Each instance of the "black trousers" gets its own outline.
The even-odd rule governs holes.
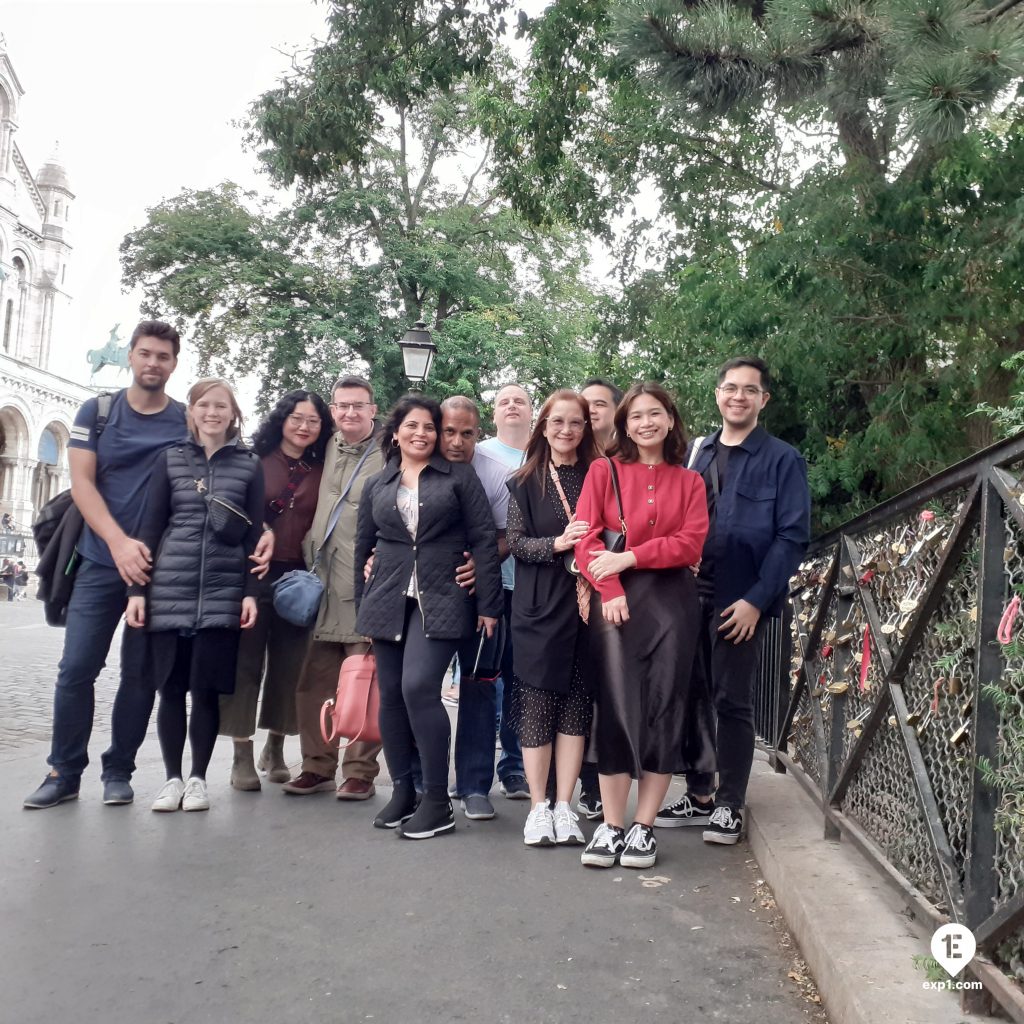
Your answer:
[[[424,636],[422,620],[416,599],[407,598],[403,639],[398,642],[377,639],[373,641],[380,692],[380,726],[384,752],[392,781],[412,781],[414,749],[419,754],[424,790],[447,794],[450,736],[450,720],[441,702],[441,689],[444,676],[458,645],[458,639],[429,639]]]
[[[715,803],[738,810],[743,807],[753,759],[755,736],[753,691],[762,652],[765,620],[761,617],[752,639],[738,644],[725,640],[717,629],[723,620],[711,601],[702,596],[700,602],[702,621],[697,657],[696,671],[704,672],[709,681],[717,722],[716,748],[719,780]],[[714,776],[708,772],[687,772],[688,791],[697,796],[710,795],[714,789]]]

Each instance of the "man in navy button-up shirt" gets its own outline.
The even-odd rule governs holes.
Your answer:
[[[732,845],[739,840],[742,826],[741,814],[753,758],[754,738],[753,687],[760,660],[764,618],[780,616],[789,580],[798,567],[809,541],[810,507],[806,465],[800,453],[758,426],[758,417],[770,398],[767,364],[754,357],[742,357],[727,361],[719,371],[716,398],[722,418],[722,429],[703,439],[689,454],[688,465],[703,476],[707,490],[710,525],[697,581],[704,623],[699,662],[708,675],[717,712],[719,788],[712,797],[713,777],[702,773],[688,773],[689,794],[660,812],[655,823],[664,827],[706,823],[705,841]]]

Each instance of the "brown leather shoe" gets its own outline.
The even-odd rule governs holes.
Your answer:
[[[340,800],[365,800],[375,796],[375,786],[371,781],[355,778],[348,778],[338,787],[336,796]]]
[[[295,779],[285,783],[281,787],[284,792],[296,795],[310,795],[316,793],[333,791],[335,786],[334,780],[315,773],[303,771]]]

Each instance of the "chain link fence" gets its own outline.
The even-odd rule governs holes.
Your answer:
[[[1024,662],[1024,613],[1016,614],[1024,593],[1024,434],[986,450],[815,541],[793,582],[791,616],[772,626],[766,641],[756,699],[758,733],[780,770],[793,770],[824,809],[826,835],[847,834],[902,888],[913,906],[934,922],[963,921],[976,933],[981,957],[971,966],[988,995],[1015,1019],[1024,1019]]]

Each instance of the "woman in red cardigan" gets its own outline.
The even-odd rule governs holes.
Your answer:
[[[590,526],[575,548],[578,566],[594,588],[590,609],[592,670],[598,696],[592,748],[596,755],[605,818],[581,856],[584,866],[649,868],[657,861],[653,822],[674,773],[701,766],[699,770],[714,772],[713,724],[707,683],[693,669],[700,618],[695,577],[689,567],[699,562],[708,526],[706,491],[700,476],[684,467],[686,443],[673,399],[658,383],[634,384],[614,415],[617,441],[610,458],[595,460],[588,473],[575,515]],[[601,538],[605,530],[622,530],[614,480],[620,490],[626,542],[621,552],[610,551]],[[625,812],[633,778],[638,780],[637,810],[630,830],[625,830]]]

